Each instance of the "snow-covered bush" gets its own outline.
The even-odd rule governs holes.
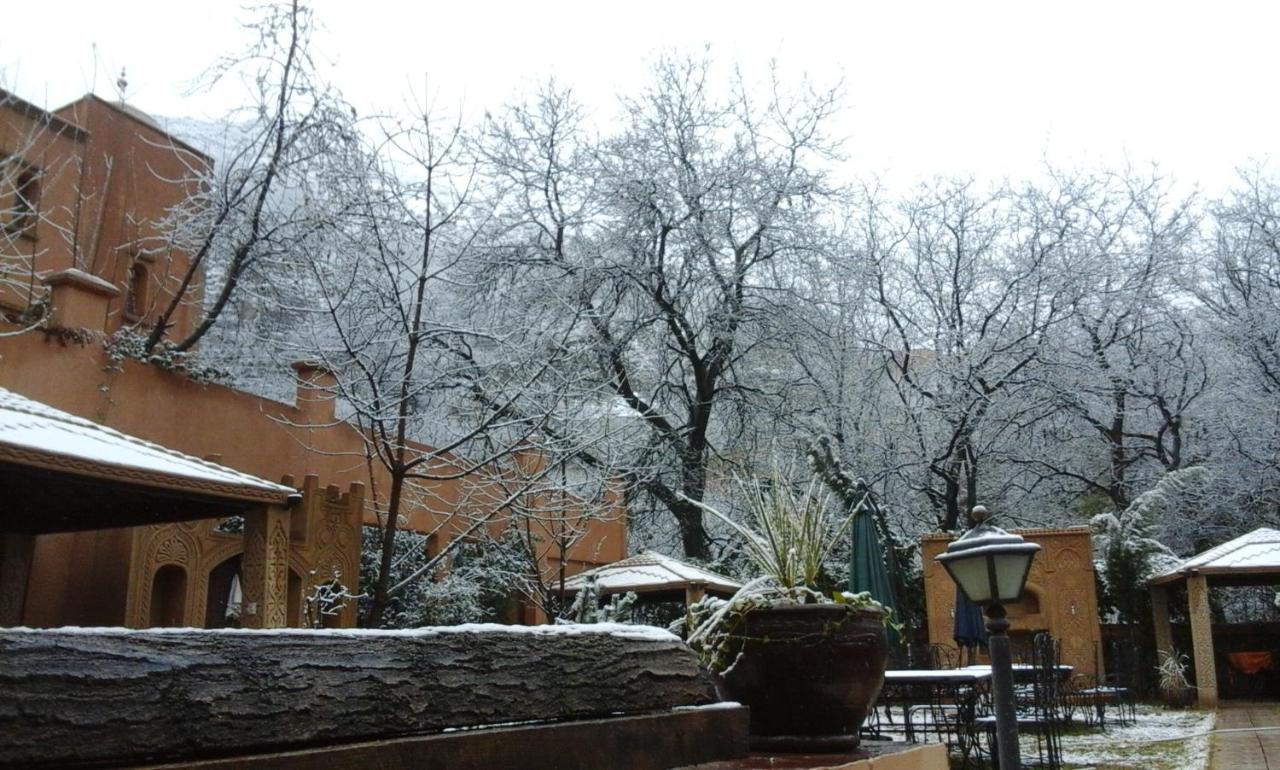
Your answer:
[[[129,359],[156,366],[162,369],[182,374],[195,381],[209,383],[219,383],[229,378],[227,373],[204,363],[195,353],[177,350],[175,346],[166,339],[148,351],[145,337],[135,329],[126,327],[121,329],[103,342],[107,354],[109,371],[120,371],[124,361]]]
[[[341,572],[335,571],[331,579],[313,583],[304,600],[304,615],[307,627],[314,628],[324,628],[331,618],[336,618],[353,601],[357,601],[364,596],[352,594],[342,580]],[[311,579],[316,579],[316,571],[311,570]]]
[[[1179,557],[1152,536],[1154,523],[1174,515],[1204,483],[1207,475],[1202,468],[1192,467],[1168,473],[1149,490],[1136,498],[1124,511],[1098,514],[1092,518],[1095,570],[1100,586],[1099,606],[1101,611],[1118,621],[1127,623],[1144,622],[1149,616],[1149,603],[1146,586],[1148,580],[1181,562]]]
[[[492,621],[500,619],[511,599],[512,588],[511,575],[513,555],[499,543],[481,542],[462,546],[436,574],[418,580],[397,596],[384,615],[382,627],[399,628]],[[393,577],[398,580],[413,573],[429,560],[427,536],[417,532],[401,531],[397,535],[393,560]],[[380,556],[380,538],[367,535],[362,541],[360,615],[361,625],[365,625],[368,611],[370,590]]]
[[[608,603],[601,605],[598,585],[596,580],[592,577],[578,593],[568,611],[569,622],[578,623],[600,623],[609,622],[626,623],[631,621],[632,611],[638,596],[633,592],[619,595],[615,594]]]

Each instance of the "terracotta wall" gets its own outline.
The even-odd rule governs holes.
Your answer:
[[[205,156],[158,129],[142,114],[90,95],[60,109],[55,114],[84,128],[87,132],[84,156],[84,172],[78,183],[82,213],[78,219],[78,237],[83,257],[79,267],[121,288],[120,295],[110,304],[104,330],[110,333],[129,323],[143,324],[167,305],[191,262],[188,253],[171,249],[164,225],[172,210],[194,194],[213,163]],[[125,312],[131,269],[136,261],[146,270],[146,301],[141,317],[128,317]],[[198,290],[190,292],[174,318],[170,337],[179,337],[194,325],[196,309],[203,298]]]
[[[44,275],[75,266],[120,288],[93,330],[112,333],[127,323],[145,322],[167,304],[191,261],[188,254],[168,247],[164,224],[172,209],[188,198],[211,168],[211,160],[160,130],[145,115],[89,95],[51,114],[0,90],[0,156],[14,155],[39,172],[39,222],[31,233],[18,238],[0,238],[0,263]],[[124,311],[128,296],[131,271],[136,262],[145,268],[146,304],[140,316],[128,318]],[[198,281],[173,319],[172,337],[191,328],[201,296]],[[10,309],[24,309],[42,285],[35,279],[26,295],[11,288],[0,293],[0,302]]]
[[[1076,674],[1100,676],[1100,639],[1095,581],[1091,553],[1091,538],[1088,528],[1010,530],[1043,547],[1032,564],[1023,601],[1007,608],[1015,644],[1040,631],[1046,631],[1060,640],[1062,663],[1074,666]],[[947,572],[935,559],[955,537],[947,534],[927,534],[920,539],[924,575],[929,643],[954,646],[953,629],[955,585]]]

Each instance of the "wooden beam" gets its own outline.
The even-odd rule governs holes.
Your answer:
[[[450,728],[651,713],[718,701],[712,682],[699,669],[695,654],[675,637],[621,633],[584,626],[569,632],[531,629],[473,631],[440,629],[415,632],[203,631],[0,631],[0,765],[157,762],[234,756],[441,732]]]
[[[5,490],[6,498],[0,509],[0,531],[33,534],[94,530],[226,517],[243,513],[256,504],[150,488],[136,484],[120,483],[0,464],[0,489]]]

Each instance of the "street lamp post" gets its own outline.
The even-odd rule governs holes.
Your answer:
[[[999,766],[1007,770],[1020,770],[1021,764],[1016,713],[1013,696],[1012,663],[1007,632],[1009,627],[1004,604],[1018,601],[1023,591],[1031,563],[1040,546],[988,523],[988,510],[982,506],[976,506],[971,513],[977,525],[949,545],[946,552],[936,557],[969,600],[986,608],[989,652],[992,667],[993,693],[996,720]]]

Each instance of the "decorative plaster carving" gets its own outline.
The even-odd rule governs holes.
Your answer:
[[[351,508],[360,504],[360,496],[328,494],[332,491],[315,486],[303,490],[309,497],[291,511],[277,508],[248,515],[244,534],[216,532],[214,519],[134,528],[125,623],[133,627],[144,627],[150,623],[151,592],[156,570],[167,563],[183,566],[189,577],[184,623],[196,627],[205,625],[210,572],[229,558],[242,553],[241,582],[245,605],[256,604],[259,614],[242,616],[248,626],[284,626],[301,621],[288,616],[290,570],[303,577],[299,606],[313,582],[332,580],[337,573],[352,592],[356,589],[359,537],[360,512]],[[313,533],[310,542],[290,539],[290,523],[293,516],[310,516],[306,529]],[[341,626],[351,627],[356,621],[354,601],[340,616]]]
[[[185,566],[189,564],[191,550],[182,537],[174,534],[161,542],[155,549],[152,566],[156,567],[169,564],[173,564]]]
[[[288,626],[288,578],[289,534],[284,522],[288,513],[272,511],[267,514],[271,522],[271,534],[266,548],[267,572],[264,626],[276,628]]]

